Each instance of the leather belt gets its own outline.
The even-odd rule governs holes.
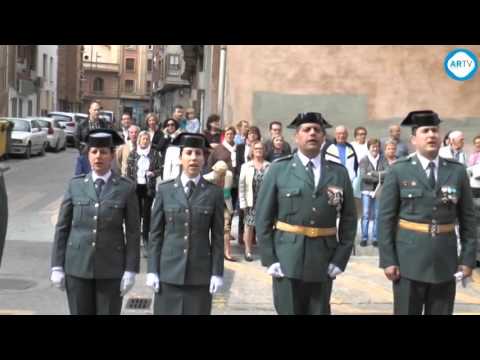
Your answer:
[[[399,222],[399,226],[404,229],[418,232],[427,233],[431,233],[433,236],[437,234],[454,232],[455,228],[455,224],[431,224],[419,223],[408,221],[400,218]]]
[[[275,227],[279,230],[291,233],[302,235],[309,237],[318,237],[331,236],[335,236],[337,231],[336,227],[327,228],[307,227],[308,226],[292,225],[277,220]]]

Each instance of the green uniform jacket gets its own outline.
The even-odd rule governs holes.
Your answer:
[[[8,202],[5,183],[3,173],[7,170],[0,167],[0,266],[2,259],[3,251],[5,243],[7,229],[8,217]]]
[[[99,199],[96,194],[91,173],[74,177],[70,182],[61,206],[55,232],[55,237],[52,254],[52,267],[63,267],[66,274],[87,279],[120,279],[125,271],[139,273],[140,254],[139,210],[135,184],[125,177],[121,177],[112,171],[112,175],[109,180],[104,186]]]
[[[279,261],[281,268],[286,277],[312,282],[322,282],[328,280],[327,272],[329,263],[333,263],[344,271],[351,254],[357,226],[357,220],[351,183],[346,169],[341,165],[322,159],[321,177],[318,186],[314,191],[313,186],[308,183],[306,170],[296,155],[291,155],[274,161],[265,176],[258,195],[255,224],[261,252],[262,265],[267,267]],[[344,198],[338,230],[339,242],[335,236],[313,238],[273,229],[274,224],[278,220],[293,225],[300,225],[312,227],[336,227],[337,207],[328,204],[327,190],[328,186],[334,186],[342,189]]]
[[[476,231],[475,216],[470,186],[465,166],[453,160],[439,158],[438,178],[434,192],[429,185],[427,176],[416,155],[398,160],[387,173],[380,199],[379,220],[379,245],[380,267],[384,268],[394,265],[399,266],[401,276],[413,280],[429,283],[438,283],[452,280],[459,264],[466,265],[473,268],[475,264],[476,244]],[[428,224],[450,224],[458,222],[460,231],[461,253],[459,259],[457,255],[457,240],[454,232],[441,234],[432,237],[431,233],[425,233],[403,229],[398,226],[399,219]],[[442,187],[453,189],[458,200],[457,205],[450,201],[446,204],[442,200]]]
[[[152,209],[151,228],[149,243],[148,272],[159,274],[161,282],[178,285],[208,285],[212,275],[223,276],[224,266],[223,260],[224,254],[224,206],[223,189],[201,178],[191,196],[190,200],[187,200],[179,175],[176,179],[167,180],[159,185]]]

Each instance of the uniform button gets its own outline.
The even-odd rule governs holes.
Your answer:
[[[92,247],[95,247],[96,243],[94,242],[92,242]]]
[[[184,240],[188,240],[188,236],[184,236]]]
[[[310,221],[310,224],[313,225],[315,224],[315,221],[311,220],[313,221]]]
[[[95,233],[96,233],[96,229],[93,229],[92,232]]]
[[[436,224],[437,222],[437,220],[433,219],[432,222],[432,224]]]
[[[290,197],[290,193],[288,193],[287,192],[286,197]]]
[[[99,218],[96,216],[94,216],[93,219],[96,220]]]
[[[95,205],[95,208],[97,208],[99,207],[99,203],[95,203],[94,207]]]
[[[435,207],[437,206],[433,207],[433,211],[437,211],[437,207]]]
[[[188,253],[187,252],[187,249],[184,249],[184,254]]]
[[[312,195],[312,198],[315,199],[316,197],[316,195]]]
[[[315,212],[316,212],[316,208],[312,208],[312,211]]]
[[[183,226],[188,226],[190,224],[187,222],[183,224],[185,225]]]
[[[185,213],[189,213],[189,209],[187,209],[186,208]]]

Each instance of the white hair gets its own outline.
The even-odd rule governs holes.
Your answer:
[[[449,139],[452,140],[453,140],[463,135],[463,132],[456,130],[454,131],[452,131],[449,135]]]

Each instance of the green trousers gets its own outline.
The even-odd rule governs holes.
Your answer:
[[[331,314],[330,301],[332,286],[332,281],[320,282],[305,282],[300,280],[283,277],[285,278],[273,278],[273,289],[274,305],[276,310],[279,315],[327,315]]]
[[[154,303],[154,315],[210,315],[212,306],[212,296],[209,291],[209,285],[175,285],[161,282],[159,292],[155,294]]]
[[[121,279],[87,279],[66,275],[66,289],[69,308],[72,315],[120,315],[121,311],[123,298],[120,295],[120,285]]]
[[[455,280],[450,281],[437,284],[433,284],[416,281],[400,277],[399,281],[393,283],[394,305],[394,315],[422,315],[423,312],[426,315],[449,315],[453,314],[455,296],[456,292],[456,284]]]

